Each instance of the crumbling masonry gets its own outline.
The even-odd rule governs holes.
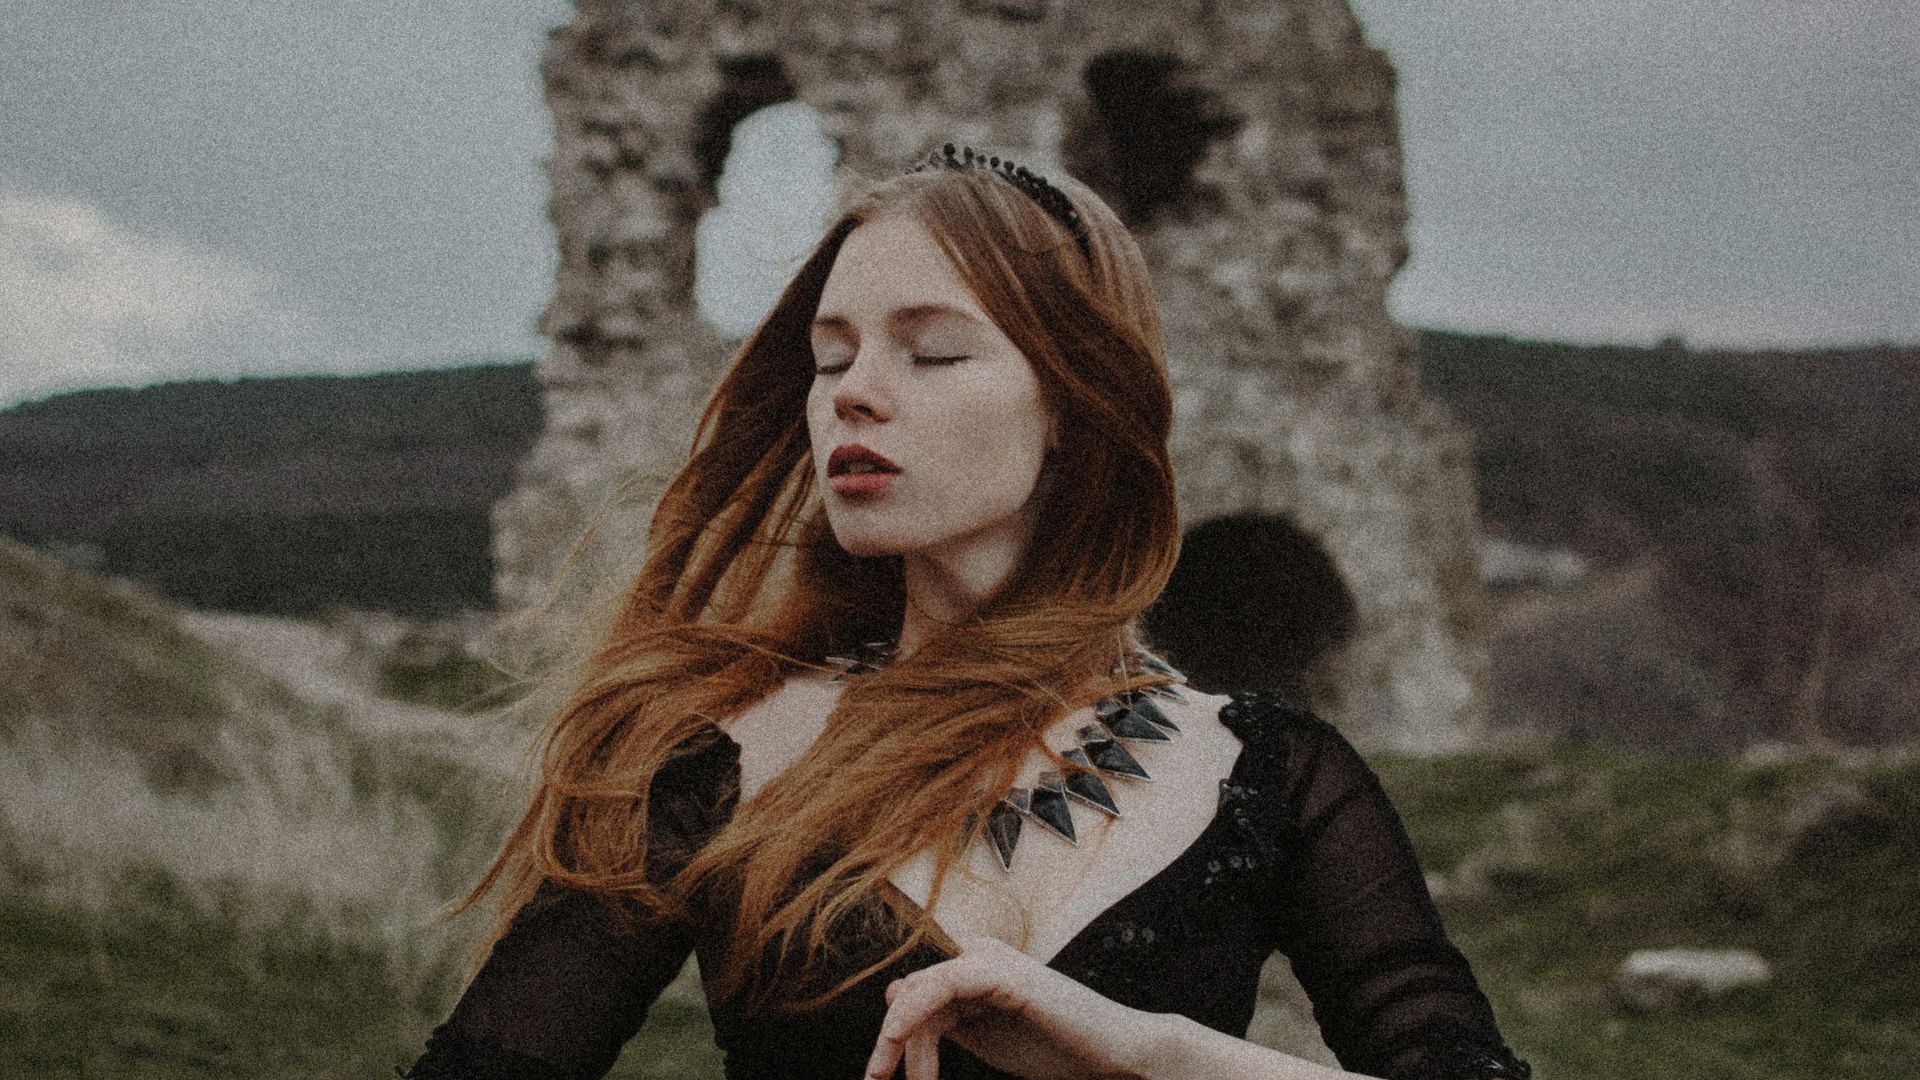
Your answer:
[[[1176,458],[1187,541],[1180,570],[1148,627],[1201,686],[1291,686],[1362,744],[1428,751],[1460,746],[1482,729],[1485,663],[1470,441],[1417,387],[1411,335],[1390,320],[1384,294],[1407,252],[1393,67],[1365,39],[1345,0],[817,2],[758,3],[579,0],[573,23],[555,32],[541,66],[557,134],[549,181],[560,254],[556,293],[544,316],[547,429],[495,516],[496,589],[506,610],[534,600],[614,482],[638,470],[663,479],[685,458],[694,419],[736,345],[701,319],[692,299],[695,224],[710,207],[733,125],[757,109],[787,100],[809,104],[838,148],[845,183],[889,175],[946,140],[1005,154],[1044,174],[1063,168],[1099,190],[1133,227],[1155,272],[1176,390]],[[648,507],[641,499],[610,518],[596,550],[637,555]]]

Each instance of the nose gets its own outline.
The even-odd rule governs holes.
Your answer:
[[[845,423],[858,417],[873,421],[884,421],[892,418],[892,390],[884,358],[876,350],[868,349],[860,352],[839,378],[833,398],[836,417]]]

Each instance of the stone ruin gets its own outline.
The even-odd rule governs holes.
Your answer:
[[[1466,745],[1483,731],[1487,673],[1470,437],[1418,389],[1414,336],[1389,318],[1386,289],[1408,254],[1394,72],[1343,0],[1182,0],[1152,3],[1016,0],[714,2],[577,0],[573,22],[554,31],[541,66],[557,137],[548,173],[560,254],[556,293],[542,318],[547,428],[494,515],[497,598],[508,612],[539,599],[586,524],[624,478],[664,482],[685,458],[696,416],[738,343],[701,317],[693,299],[696,227],[712,206],[734,126],[763,107],[796,100],[810,107],[838,152],[836,183],[855,184],[894,173],[947,140],[1009,156],[1045,175],[1063,168],[1099,191],[1132,227],[1154,271],[1176,394],[1175,453],[1186,539],[1179,571],[1147,623],[1155,641],[1203,687],[1258,686],[1292,689],[1361,745],[1431,753]],[[650,498],[627,495],[605,519],[590,557],[613,576],[635,570]]]

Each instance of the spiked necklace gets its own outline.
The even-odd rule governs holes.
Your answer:
[[[1026,817],[1076,845],[1077,837],[1070,809],[1075,800],[1115,819],[1123,816],[1102,774],[1126,780],[1151,781],[1151,776],[1120,740],[1166,743],[1181,731],[1152,698],[1184,700],[1185,694],[1174,684],[1161,684],[1107,698],[1095,705],[1096,721],[1077,730],[1077,745],[1057,752],[1076,767],[1065,772],[1052,768],[1041,772],[1033,788],[1015,786],[989,811],[986,833],[1004,870],[1009,870]],[[850,655],[828,656],[827,661],[844,665],[841,671],[829,677],[832,682],[880,670],[892,657],[896,645],[885,641],[866,643]],[[1149,650],[1134,649],[1130,658],[1135,666],[1184,681],[1183,675]],[[1114,675],[1125,674],[1126,662],[1115,664]]]

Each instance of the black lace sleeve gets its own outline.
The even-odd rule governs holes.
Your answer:
[[[422,1056],[399,1076],[412,1080],[586,1080],[603,1076],[642,1023],[655,1000],[681,969],[694,946],[686,926],[644,916],[628,905],[625,919],[617,919],[602,898],[546,882],[516,916],[446,1020],[431,1033]],[[649,875],[658,881],[681,866],[717,825],[715,794],[732,781],[731,769],[737,767],[737,745],[718,739],[698,753],[669,762],[655,782],[650,800],[650,841],[663,856]]]
[[[1252,695],[1240,696],[1273,746],[1284,787],[1282,836],[1288,850],[1281,861],[1279,942],[1311,1000],[1325,1041],[1346,1069],[1390,1080],[1479,1080],[1529,1077],[1532,1070],[1502,1040],[1491,1009],[1465,959],[1447,937],[1403,825],[1371,768],[1337,730],[1312,714]]]

